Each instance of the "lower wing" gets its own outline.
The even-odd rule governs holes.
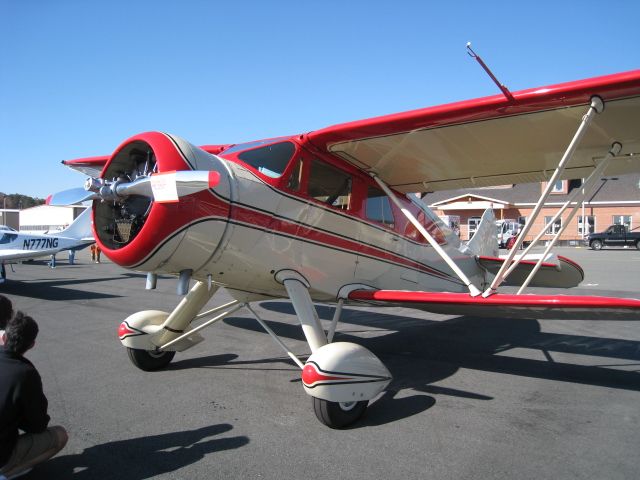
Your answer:
[[[51,249],[33,250],[10,249],[12,250],[0,250],[0,262],[7,263],[15,263],[15,261],[24,261],[44,257],[49,256],[56,253],[62,249],[56,248]]]
[[[521,319],[593,320],[640,320],[640,299],[590,296],[511,294],[495,294],[485,298],[481,296],[472,297],[467,293],[432,292],[389,290],[354,290],[349,295],[348,300],[386,306],[400,306],[419,309],[435,313]]]

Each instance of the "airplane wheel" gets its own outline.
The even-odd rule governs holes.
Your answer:
[[[595,250],[601,250],[603,245],[602,246],[602,242],[598,240],[595,240],[591,242],[591,248]]]
[[[312,397],[314,411],[318,419],[325,425],[331,428],[338,429],[346,427],[354,423],[362,417],[368,405],[368,401],[346,402],[347,403],[337,402],[332,402]]]
[[[135,366],[144,371],[153,371],[161,369],[167,366],[172,360],[175,355],[176,351],[168,351],[158,352],[129,348],[127,346],[127,352],[131,361]]]
[[[636,249],[640,250],[640,241],[639,239],[636,243]]]

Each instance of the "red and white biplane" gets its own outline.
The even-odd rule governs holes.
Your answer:
[[[344,304],[401,305],[433,312],[513,318],[538,318],[640,320],[640,300],[603,297],[521,294],[526,285],[565,288],[578,285],[584,276],[578,264],[549,252],[554,240],[542,255],[517,248],[535,221],[530,219],[506,259],[498,256],[492,213],[486,212],[475,236],[465,245],[412,192],[548,181],[532,215],[537,216],[557,179],[585,179],[554,219],[568,209],[571,217],[601,176],[640,172],[640,70],[510,93],[502,86],[503,94],[333,126],[308,133],[241,144],[195,146],[176,136],[152,131],[130,137],[109,156],[64,161],[66,165],[90,175],[84,187],[56,194],[50,202],[63,205],[92,199],[95,240],[112,261],[126,268],[147,272],[147,288],[154,288],[158,273],[178,276],[178,292],[185,296],[171,313],[151,310],[134,313],[120,324],[119,337],[134,364],[145,371],[165,367],[176,354],[202,341],[199,330],[245,307],[301,369],[304,389],[313,399],[314,412],[322,423],[337,429],[355,422],[391,379],[390,373],[372,352],[354,343],[332,341]],[[312,354],[306,361],[299,359],[252,309],[251,302],[289,297]],[[313,302],[336,303],[335,315],[327,332],[323,329]],[[227,288],[235,301],[201,312],[219,287]],[[518,294],[499,293],[499,286],[521,284]]]

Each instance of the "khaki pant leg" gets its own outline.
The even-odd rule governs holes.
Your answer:
[[[53,426],[40,433],[27,433],[20,435],[9,460],[0,471],[1,474],[7,477],[31,468],[36,465],[45,461],[57,454],[66,445],[68,438],[66,431],[62,426]]]

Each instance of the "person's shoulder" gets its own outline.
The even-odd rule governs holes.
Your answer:
[[[10,367],[17,371],[34,372],[37,374],[37,370],[30,360],[21,355],[16,354],[7,350],[3,347],[0,347],[0,362],[5,368]]]

